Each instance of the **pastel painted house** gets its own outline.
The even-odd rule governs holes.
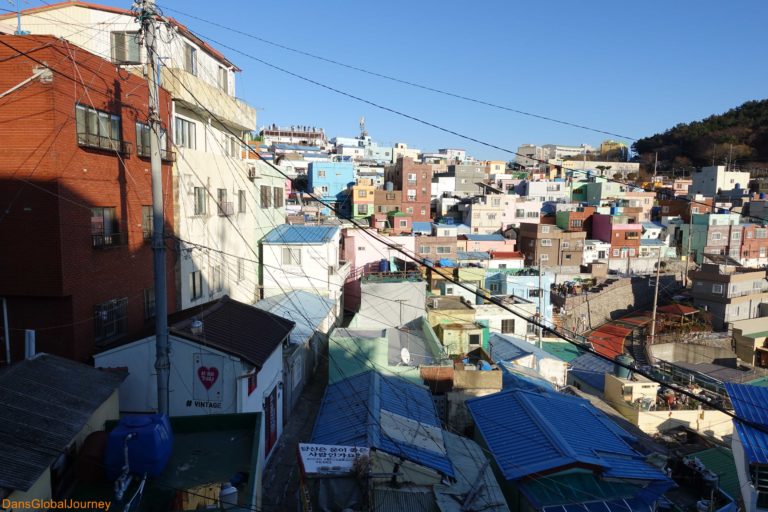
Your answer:
[[[611,245],[611,252],[609,257],[614,258],[618,258],[637,257],[640,252],[640,242],[642,230],[642,225],[637,223],[628,223],[626,216],[595,213],[592,218],[592,235],[595,239],[610,243]]]

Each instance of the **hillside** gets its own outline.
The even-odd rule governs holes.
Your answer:
[[[679,170],[693,166],[711,165],[713,161],[717,164],[724,164],[730,156],[732,163],[745,169],[756,168],[764,168],[768,166],[768,100],[760,100],[747,102],[722,114],[713,115],[700,121],[679,124],[663,133],[640,139],[634,143],[632,147],[640,161],[652,166],[654,153],[658,152],[659,168],[664,171],[673,168]]]

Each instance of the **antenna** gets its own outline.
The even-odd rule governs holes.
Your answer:
[[[363,115],[359,120],[360,134],[360,138],[364,138],[368,136],[368,132],[366,131],[365,124],[365,118]]]

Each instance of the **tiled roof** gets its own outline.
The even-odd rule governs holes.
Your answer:
[[[294,322],[260,309],[234,300],[225,295],[209,307],[201,311],[195,316],[171,326],[170,333],[189,340],[213,347],[239,357],[260,368],[275,350],[289,335],[295,326]],[[203,334],[193,334],[191,330],[192,323],[199,319],[203,324]]]
[[[262,243],[267,244],[323,244],[331,241],[339,231],[339,226],[315,226],[282,224],[276,227],[263,238]]]
[[[85,426],[92,415],[125,380],[127,373],[102,370],[55,356],[41,353],[34,357],[17,363],[0,372],[0,495],[4,495],[1,489],[28,491],[50,465],[63,453]]]
[[[328,385],[314,426],[311,443],[365,447],[373,448],[433,469],[449,476],[454,476],[454,470],[446,452],[441,425],[428,389],[393,376],[384,376],[372,370]]]
[[[520,252],[510,251],[493,251],[490,253],[491,259],[524,259],[524,255]]]
[[[736,415],[748,422],[768,427],[768,410],[765,406],[768,402],[768,388],[743,384],[725,383],[725,387],[733,405]],[[742,442],[747,459],[752,463],[761,464],[768,464],[768,434],[744,421],[734,420],[734,425]]]
[[[584,399],[554,392],[519,390],[510,390],[466,401],[478,431],[493,455],[505,480],[517,480],[544,472],[553,472],[574,467],[593,467],[607,478],[648,481],[667,481],[663,473],[645,462],[627,443],[632,437],[618,428],[610,419]]]

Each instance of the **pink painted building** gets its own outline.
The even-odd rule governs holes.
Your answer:
[[[638,223],[628,223],[626,215],[618,215],[594,214],[592,218],[592,238],[598,240],[610,243],[611,247],[610,257],[635,257],[639,255],[640,242],[642,230],[642,225]]]
[[[511,252],[515,251],[515,245],[516,241],[512,239],[508,239],[499,234],[490,234],[486,235],[472,234],[458,236],[457,245],[459,251],[474,252],[480,252],[503,251]]]

